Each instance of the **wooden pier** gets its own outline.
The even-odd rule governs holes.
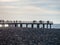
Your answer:
[[[8,21],[0,20],[0,27],[15,27],[28,28],[44,28],[42,29],[46,28],[50,28],[50,30],[52,26],[50,26],[54,23],[51,21],[40,21],[42,20],[38,21],[10,21],[6,20]],[[41,25],[42,25],[42,26],[41,27]]]

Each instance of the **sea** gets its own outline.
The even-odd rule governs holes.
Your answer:
[[[53,24],[52,26],[51,24],[51,28],[58,29],[60,29],[60,24]],[[47,25],[45,25],[45,28],[47,28]],[[49,26],[48,24],[48,28],[50,28],[50,24]],[[44,26],[40,25],[41,28]]]
[[[60,29],[60,24],[54,24],[53,23],[52,28]]]

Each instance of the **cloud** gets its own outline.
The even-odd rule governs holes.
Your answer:
[[[0,0],[0,2],[14,2],[19,0]]]
[[[18,8],[15,6],[0,6],[0,9],[7,9],[14,8]]]
[[[47,20],[54,20],[55,23],[60,21],[57,19],[60,19],[60,18],[59,14],[60,16],[60,10],[58,9],[60,4],[58,0],[58,2],[50,0],[49,1],[47,0],[3,0],[1,1],[0,2],[1,2],[0,5],[0,20],[1,18],[4,19],[9,19],[13,20],[11,19],[16,20],[20,20],[18,19],[25,20],[35,20],[33,19],[40,20],[38,19]],[[16,2],[15,3],[15,1],[16,1]],[[54,10],[53,11],[53,9],[54,9]],[[59,10],[56,10],[57,9]],[[57,17],[57,15],[58,15],[58,16]],[[57,20],[58,20],[58,21],[57,22]]]
[[[10,6],[4,6],[0,7],[0,8],[5,10],[3,10],[3,12],[7,12],[9,14],[17,14],[15,15],[20,14],[18,15],[23,14],[60,14],[60,11],[53,11],[46,9],[33,6],[26,6],[22,7]]]
[[[60,8],[60,1],[58,0],[59,1],[55,0],[33,0],[35,1],[31,0],[31,3],[30,4],[35,6],[40,7],[51,10],[60,10],[59,6]]]

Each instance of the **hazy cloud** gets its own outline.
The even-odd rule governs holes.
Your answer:
[[[0,2],[12,2],[17,1],[19,0],[0,0]]]
[[[58,23],[60,18],[59,19],[60,15],[59,17],[60,13],[60,1],[58,0],[1,0],[0,3],[0,18],[3,19],[7,19],[5,20],[9,19],[12,20],[13,18],[13,21],[15,17],[15,20],[20,20],[18,19],[25,20],[34,20],[34,19],[38,20],[42,19],[43,20],[52,20],[56,23]],[[57,15],[58,15],[58,16],[57,17]]]

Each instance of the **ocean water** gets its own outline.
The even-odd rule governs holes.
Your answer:
[[[60,29],[60,24],[54,24],[53,23],[52,28]],[[43,24],[42,26],[40,23],[39,28],[43,28]],[[33,28],[37,28],[37,24],[36,26],[35,24]],[[47,25],[45,25],[45,28],[47,28]],[[50,28],[50,25],[48,25],[48,28]],[[25,27],[25,25],[22,26]],[[30,27],[30,26],[31,25],[27,26]]]
[[[52,28],[60,29],[60,24],[54,24],[53,23]],[[40,25],[40,28],[43,28],[43,25]],[[45,28],[47,28],[47,25],[45,25]],[[50,25],[48,25],[48,28],[50,28]]]
[[[53,23],[52,28],[60,29],[60,24],[54,24]]]

